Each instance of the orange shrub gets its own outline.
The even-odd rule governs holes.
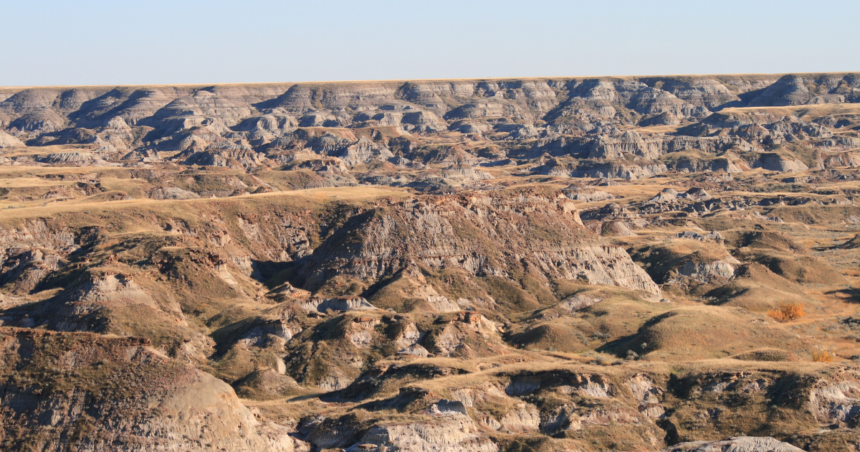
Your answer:
[[[833,362],[835,357],[835,353],[831,351],[825,350],[818,350],[812,352],[812,358],[814,362],[824,362],[828,363]]]
[[[789,302],[791,303],[781,303],[777,309],[773,309],[768,312],[768,315],[778,321],[782,322],[786,322],[795,320],[805,316],[805,303]]]

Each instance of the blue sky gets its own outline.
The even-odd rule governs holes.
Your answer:
[[[860,71],[860,5],[859,1],[691,1],[463,1],[317,1],[225,0],[185,1],[0,0],[0,86],[273,82],[340,80],[671,74]]]

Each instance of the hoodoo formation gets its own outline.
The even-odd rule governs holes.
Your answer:
[[[0,450],[76,451],[541,451],[860,451],[860,73],[816,74],[510,79],[215,85],[0,88]]]

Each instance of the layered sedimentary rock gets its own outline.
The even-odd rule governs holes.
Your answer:
[[[0,448],[51,450],[167,450],[534,451],[858,450],[860,315],[857,311],[860,138],[860,87],[856,73],[775,75],[565,78],[237,85],[1,89],[0,104]]]
[[[241,404],[230,386],[210,375],[159,354],[143,339],[101,337],[93,334],[40,332],[29,330],[0,328],[2,351],[0,355],[0,416],[3,420],[1,440],[4,448],[36,447],[45,450],[95,450],[112,449],[135,450],[208,450],[214,447],[235,450],[308,450],[302,443],[291,438],[289,428],[258,419]]]
[[[166,158],[185,163],[250,169],[289,162],[299,150],[341,158],[349,166],[418,156],[390,144],[392,134],[409,137],[445,135],[452,131],[498,143],[523,142],[535,152],[614,161],[630,154],[652,160],[687,149],[716,154],[730,150],[755,151],[799,140],[831,138],[830,132],[818,124],[779,114],[720,113],[737,107],[848,104],[858,101],[857,74],[804,74],[781,76],[725,76],[634,78],[495,80],[331,83],[327,84],[124,87],[6,89],[0,107],[0,146],[82,144],[103,150],[109,160],[122,160],[127,163]],[[638,125],[671,128],[645,137],[631,129]],[[306,129],[335,130],[334,142]],[[345,130],[372,130],[370,134],[341,133]]]
[[[437,199],[417,199],[383,208],[371,210],[355,217],[342,234],[335,234],[311,255],[304,273],[308,287],[318,287],[331,278],[348,276],[361,280],[376,280],[395,273],[409,265],[421,264],[433,268],[460,268],[473,275],[510,277],[511,265],[523,266],[548,278],[579,279],[594,284],[607,284],[643,290],[656,294],[660,291],[641,269],[634,265],[623,250],[604,244],[583,227],[576,208],[565,197],[556,198],[526,192],[497,196],[462,196]]]

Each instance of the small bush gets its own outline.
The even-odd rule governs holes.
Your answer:
[[[834,352],[827,350],[818,350],[812,352],[812,358],[814,362],[822,362],[829,363],[833,361],[836,356]]]
[[[768,312],[768,316],[780,322],[786,322],[798,319],[806,315],[805,310],[805,303],[789,302],[791,303],[781,303],[777,309],[773,309]]]

